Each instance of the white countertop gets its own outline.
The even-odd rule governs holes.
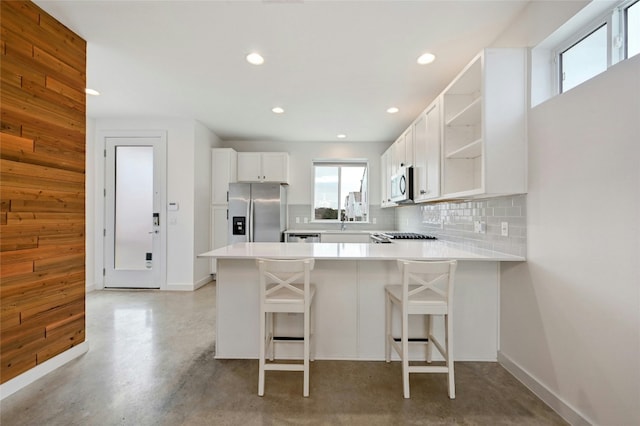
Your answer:
[[[395,260],[400,258],[412,260],[442,260],[446,259],[484,261],[526,261],[524,257],[511,255],[488,250],[469,247],[454,243],[439,240],[420,242],[396,242],[389,244],[347,243],[238,243],[201,254],[198,257],[210,257],[220,259],[253,259],[261,257],[280,259],[292,259],[309,258],[331,260]]]

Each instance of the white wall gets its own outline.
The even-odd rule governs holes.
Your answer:
[[[501,361],[574,423],[586,422],[602,425],[640,425],[640,69],[640,55],[613,67],[589,81],[532,109],[529,118],[528,262],[519,264],[503,264],[501,290]]]
[[[202,214],[202,208],[196,213],[196,192],[202,198],[202,181],[210,175],[208,148],[204,145],[218,143],[215,135],[205,132],[195,120],[167,118],[129,118],[127,119],[100,119],[95,121],[96,134],[111,130],[121,130],[144,131],[161,130],[167,132],[167,202],[179,202],[179,211],[172,213],[175,223],[167,223],[167,258],[166,273],[167,281],[165,289],[174,290],[191,290],[196,286],[195,269],[196,250],[195,235],[196,224],[207,227],[201,231],[208,235],[209,223],[207,206],[206,221]],[[100,193],[104,187],[104,159],[102,155],[104,141],[95,139],[94,168],[86,173],[94,173],[94,193]],[[101,274],[103,258],[102,238],[99,233],[95,234],[94,241],[96,265],[95,277],[97,282],[102,280]],[[104,222],[104,197],[96,197],[94,207],[96,231],[102,229]],[[203,150],[207,151],[207,164],[200,161],[196,165],[196,157],[201,159]],[[196,173],[198,173],[198,189],[196,190]],[[208,189],[205,201],[208,207]]]
[[[294,142],[227,141],[223,143],[225,147],[234,148],[238,152],[266,151],[290,153],[290,183],[288,195],[288,204],[312,204],[312,160],[317,159],[343,159],[356,158],[369,160],[369,183],[370,199],[372,204],[379,204],[380,196],[380,156],[389,146],[393,142],[352,143],[328,142],[324,143]]]
[[[194,255],[210,250],[210,229],[211,223],[210,219],[211,185],[211,148],[220,146],[220,139],[211,131],[200,123],[196,121],[194,132],[194,196],[195,208],[194,227],[192,231],[194,235]],[[210,259],[194,257],[194,283],[196,289],[210,281]]]

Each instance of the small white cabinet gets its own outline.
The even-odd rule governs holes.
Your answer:
[[[212,171],[212,193],[211,204],[225,204],[229,202],[227,198],[229,183],[236,182],[237,176],[237,154],[235,150],[228,148],[213,148],[211,153]]]
[[[237,155],[238,181],[243,182],[271,182],[289,184],[289,154],[282,152],[242,152]]]

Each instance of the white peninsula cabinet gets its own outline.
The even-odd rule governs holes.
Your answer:
[[[212,189],[211,200],[211,220],[210,243],[211,250],[226,246],[228,241],[228,195],[229,183],[236,182],[237,172],[237,155],[236,151],[230,148],[215,148],[211,149],[212,177],[211,187]],[[213,274],[217,272],[216,261],[212,259],[210,267],[210,273]]]
[[[285,152],[242,152],[238,154],[237,161],[238,173],[237,177],[239,182],[267,182],[289,184],[289,154]]]
[[[442,93],[443,123],[442,158],[442,197],[449,198],[476,196],[488,196],[526,193],[526,104],[527,58],[525,49],[517,48],[486,49],[474,58],[471,62]]]

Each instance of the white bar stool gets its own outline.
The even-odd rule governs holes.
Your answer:
[[[455,390],[453,348],[453,305],[454,277],[456,266],[456,261],[435,262],[425,261],[414,261],[399,259],[398,264],[401,273],[402,285],[385,285],[386,302],[385,307],[386,326],[385,335],[385,352],[386,362],[390,362],[392,346],[398,354],[402,363],[404,398],[410,398],[409,373],[448,373],[448,394],[451,399],[455,399]],[[445,359],[445,366],[417,365],[409,365],[409,343],[427,344],[427,362],[431,363],[432,350],[434,346]],[[427,327],[427,339],[409,339],[408,323],[409,315],[426,315]],[[443,345],[434,337],[432,315],[444,315],[445,335],[445,344]],[[392,334],[392,313],[394,305],[399,307],[401,314],[401,339],[394,338]]]
[[[260,258],[256,260],[259,269],[260,283],[260,340],[258,396],[264,396],[265,371],[269,370],[292,371],[303,371],[304,378],[303,391],[303,397],[309,397],[309,377],[310,343],[311,339],[310,322],[311,307],[315,292],[315,285],[310,282],[310,274],[314,266],[314,259],[288,260],[280,260]],[[304,320],[304,329],[302,338],[280,337],[274,336],[274,315],[278,313],[302,313]],[[303,343],[303,364],[266,362],[266,355],[269,351],[269,360],[274,361],[274,347],[276,343],[293,343]]]

